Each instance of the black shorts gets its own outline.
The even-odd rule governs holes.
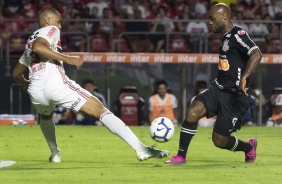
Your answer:
[[[235,132],[241,128],[242,124],[242,119],[244,115],[248,109],[250,104],[248,96],[243,95],[239,95],[235,93],[230,93],[222,91],[215,85],[211,84],[208,89],[197,95],[195,99],[201,101],[204,105],[207,111],[206,116],[208,118],[215,116],[218,116],[214,126],[214,131],[221,135],[225,136],[229,136],[233,132]]]

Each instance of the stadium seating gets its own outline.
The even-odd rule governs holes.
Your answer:
[[[101,35],[94,35],[94,36],[91,42],[91,51],[96,52],[106,52],[110,50],[110,47],[108,41]]]
[[[269,52],[272,53],[280,53],[281,47],[281,40],[278,38],[273,38],[275,39],[271,39],[270,42],[270,48]]]
[[[176,53],[186,53],[190,52],[190,48],[188,46],[186,39],[180,35],[174,35],[170,37],[169,44],[169,52]]]
[[[129,52],[129,48],[128,48],[126,40],[123,38],[119,39],[114,39],[114,51],[117,52]]]
[[[118,99],[114,104],[114,113],[122,120],[123,120],[126,125],[132,126],[136,126],[141,125],[143,120],[143,116],[144,100],[140,97],[136,88],[137,87],[131,86],[123,86],[125,87],[121,88],[119,94]]]
[[[17,36],[10,39],[10,52],[23,52],[23,51],[25,47],[26,40],[23,38],[19,36],[18,38]]]
[[[209,43],[209,52],[212,53],[218,53],[219,49],[221,45],[221,37],[222,39],[221,35],[211,35],[208,37]]]

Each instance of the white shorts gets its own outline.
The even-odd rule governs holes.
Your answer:
[[[65,83],[60,83],[49,85],[42,90],[38,91],[34,91],[28,90],[30,97],[32,103],[38,112],[39,114],[46,115],[51,115],[56,105],[67,108],[75,112],[78,112],[83,105],[85,104],[92,94],[83,88],[74,81],[68,79]]]

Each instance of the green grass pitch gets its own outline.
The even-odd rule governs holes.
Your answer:
[[[110,133],[105,127],[84,126],[57,126],[57,134],[58,142],[62,155],[62,162],[58,164],[47,162],[50,152],[44,139],[39,126],[0,126],[0,160],[13,160],[18,162],[10,167],[0,168],[0,184],[39,184],[43,183],[50,184],[79,184],[90,183],[97,184],[101,183],[106,184],[172,184],[186,183],[193,184],[274,184],[282,183],[282,128],[252,127],[244,127],[238,133],[233,134],[243,140],[247,140],[252,137],[256,137],[258,141],[257,159],[254,164],[244,164],[244,154],[241,152],[234,153],[229,151],[219,149],[214,146],[211,140],[212,128],[199,128],[197,134],[193,139],[189,148],[188,163],[183,165],[166,165],[162,163],[168,158],[160,159],[150,159],[146,161],[140,162],[136,159],[135,152],[125,143],[118,137]],[[159,143],[157,148],[167,149],[174,155],[178,147],[179,133],[181,127],[178,127],[172,140],[166,143]],[[151,145],[155,143],[149,136],[148,127],[131,127],[134,133],[147,145]]]

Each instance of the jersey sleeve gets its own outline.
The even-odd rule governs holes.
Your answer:
[[[60,38],[60,31],[57,27],[53,26],[48,26],[46,27],[45,27],[39,30],[39,32],[37,36],[37,37],[41,37],[47,40],[50,44],[51,45],[56,43]]]
[[[239,29],[235,35],[233,36],[235,36],[236,44],[237,48],[242,52],[248,54],[246,55],[250,55],[251,51],[259,47],[251,40],[248,34],[245,30],[241,29]]]
[[[26,50],[22,55],[19,60],[19,63],[27,67],[28,67],[30,63],[29,62],[29,61],[26,57]]]

